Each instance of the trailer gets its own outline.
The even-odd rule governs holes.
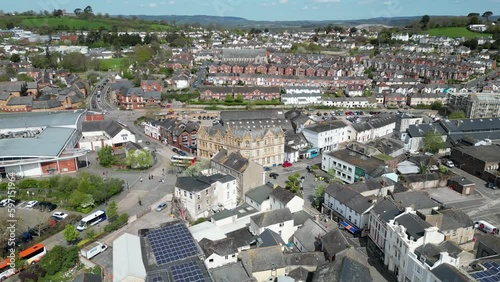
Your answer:
[[[106,250],[107,250],[108,246],[102,243],[98,242],[94,242],[88,246],[82,249],[81,248],[80,254],[84,257],[88,259],[90,259],[103,252]]]

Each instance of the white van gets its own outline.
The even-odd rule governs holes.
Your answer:
[[[488,233],[495,234],[499,234],[499,229],[486,221],[480,220],[475,223],[474,228],[482,231]]]

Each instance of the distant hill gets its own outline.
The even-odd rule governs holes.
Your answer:
[[[170,22],[175,21],[176,25],[200,23],[199,24],[203,26],[216,24],[228,28],[248,28],[252,27],[261,28],[301,28],[321,26],[329,24],[347,25],[351,26],[360,25],[367,25],[371,24],[375,25],[398,26],[404,26],[421,18],[420,16],[416,17],[405,17],[379,18],[352,20],[335,20],[313,21],[302,20],[292,21],[254,21],[239,17],[227,17],[200,15],[187,16],[185,15],[163,15],[159,16],[143,15],[135,15],[138,19],[162,21],[163,20]],[[132,15],[124,17],[133,17]]]

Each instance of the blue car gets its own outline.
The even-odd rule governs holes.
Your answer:
[[[264,170],[266,171],[270,171],[273,170],[269,167],[264,167]]]

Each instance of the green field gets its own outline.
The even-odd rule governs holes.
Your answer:
[[[423,33],[428,34],[432,36],[445,36],[453,38],[461,37],[470,38],[491,37],[491,34],[487,34],[474,32],[467,30],[467,28],[463,27],[447,27],[445,28],[434,28],[423,32]]]
[[[101,29],[111,31],[116,28],[119,31],[139,30],[144,31],[164,31],[174,29],[174,27],[157,23],[127,19],[112,18],[96,17],[89,20],[71,17],[47,17],[25,16],[0,16],[0,28],[6,28],[7,23],[12,23],[16,26],[23,28],[35,29],[42,30],[47,28],[57,30],[65,30],[69,31],[74,30],[96,30]]]
[[[111,59],[100,59],[101,69],[101,70],[106,71],[110,69],[114,71],[120,71],[124,58],[113,58]]]

